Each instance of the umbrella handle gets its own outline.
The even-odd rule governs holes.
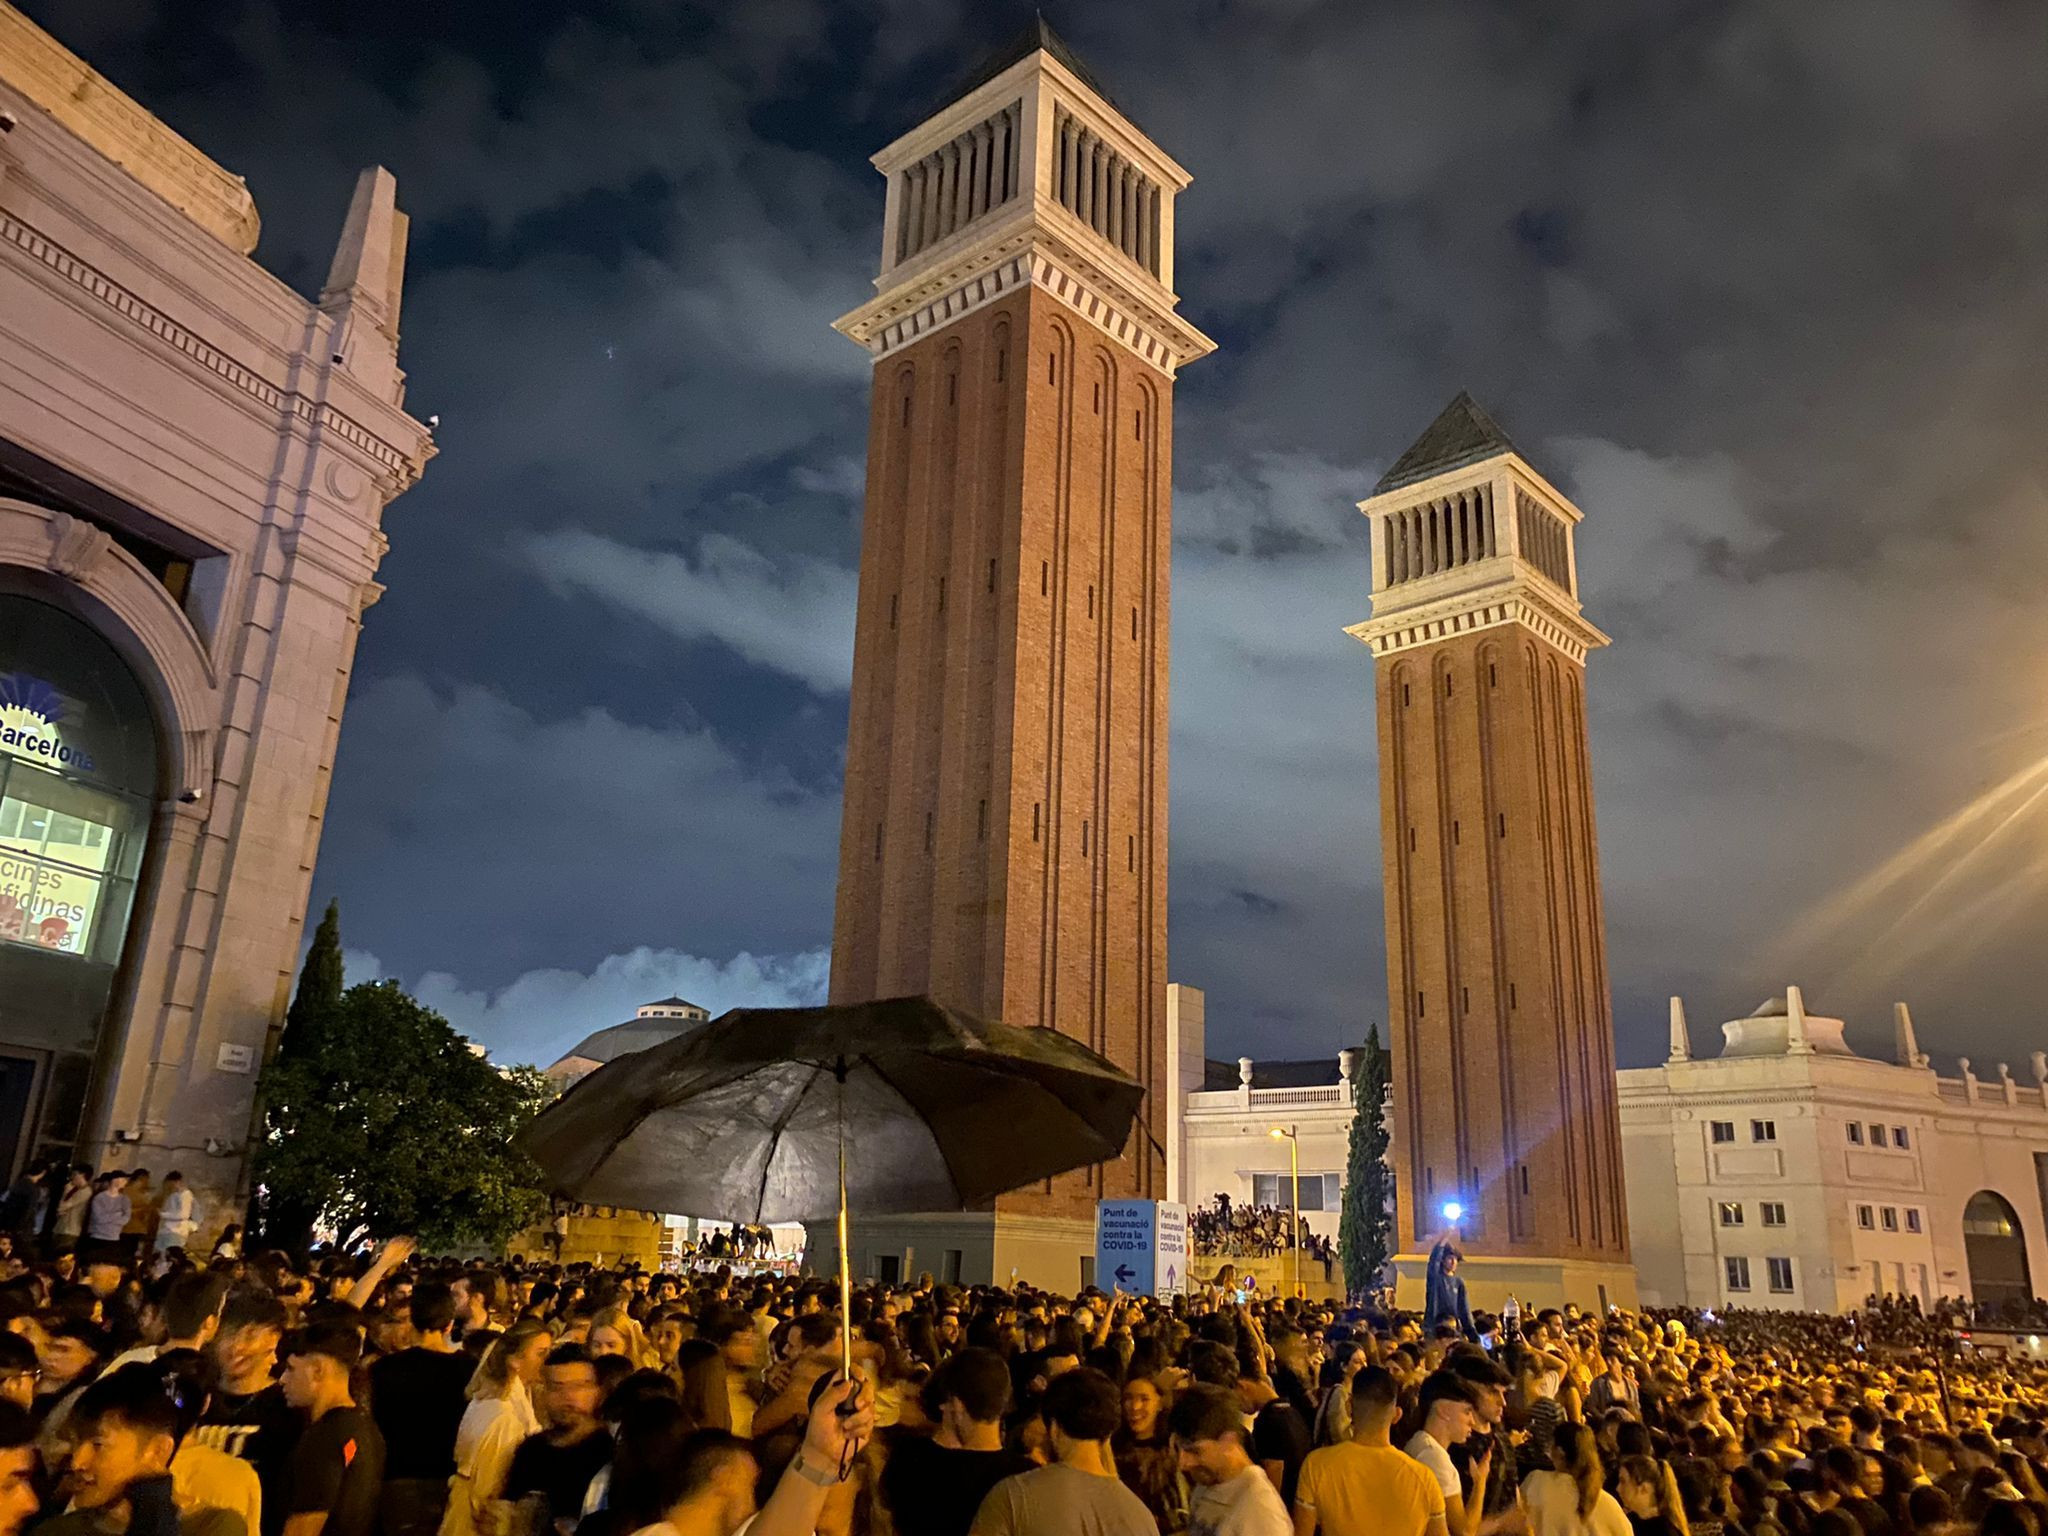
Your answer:
[[[844,1126],[844,1101],[845,1069],[842,1061],[836,1074],[838,1083],[838,1197],[837,1230],[839,1285],[841,1308],[841,1349],[843,1378],[852,1381],[850,1303],[851,1293],[846,1180],[846,1156]]]

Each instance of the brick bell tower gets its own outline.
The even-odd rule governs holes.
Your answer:
[[[854,1242],[862,1267],[960,1278],[1077,1286],[1098,1198],[1164,1196],[1166,1058],[1167,705],[1172,390],[1176,370],[1214,345],[1174,314],[1173,204],[1190,178],[1125,116],[1042,20],[973,75],[938,112],[873,158],[888,183],[877,297],[836,324],[875,358],[831,986],[834,1003],[924,993],[1014,1025],[1052,1025],[1097,1049],[1148,1087],[1144,1116],[1121,1159],[1003,1199],[994,1213],[860,1221]]]
[[[1629,1256],[1584,686],[1586,653],[1609,641],[1580,614],[1573,547],[1581,512],[1527,463],[1488,415],[1462,392],[1359,504],[1372,525],[1372,618],[1349,632],[1373,649],[1376,683],[1397,1199],[1397,1263],[1401,1304],[1420,1306],[1430,1240],[1455,1223],[1474,1306],[1495,1307],[1510,1291],[1536,1304],[1635,1305],[1635,1275]]]

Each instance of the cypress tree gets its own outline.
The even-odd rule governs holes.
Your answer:
[[[296,992],[288,1010],[280,1052],[301,1057],[318,1045],[321,1024],[334,1019],[340,1008],[344,986],[343,956],[339,932],[338,901],[330,900],[305,956]]]
[[[1349,1134],[1345,1195],[1340,1219],[1339,1246],[1347,1291],[1355,1298],[1372,1288],[1390,1256],[1391,1220],[1389,1209],[1390,1171],[1386,1162],[1389,1140],[1386,1110],[1391,1064],[1373,1028],[1352,1077],[1354,1115]]]

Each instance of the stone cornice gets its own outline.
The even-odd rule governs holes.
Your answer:
[[[156,338],[235,390],[278,413],[335,435],[380,467],[392,497],[416,482],[436,450],[423,428],[417,449],[410,452],[386,440],[332,405],[273,384],[18,218],[0,209],[0,243],[16,249],[126,323]]]
[[[1404,605],[1395,611],[1347,628],[1347,633],[1369,646],[1377,659],[1480,630],[1511,625],[1526,627],[1582,666],[1589,651],[1609,643],[1609,638],[1573,609],[1550,596],[1549,583],[1516,563],[1517,573],[1504,580],[1419,605]]]
[[[1178,367],[1212,352],[1216,343],[1163,306],[1145,297],[1074,243],[1032,217],[1017,227],[964,249],[951,261],[885,293],[835,322],[835,328],[866,348],[878,361],[959,317],[1031,284],[1047,292],[1170,378]]]
[[[0,78],[63,127],[237,253],[248,256],[256,246],[259,229],[258,212],[243,180],[215,163],[38,27],[12,5],[0,0]]]

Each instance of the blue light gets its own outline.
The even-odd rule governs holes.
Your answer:
[[[1442,1210],[1445,1219],[1452,1222],[1456,1222],[1460,1220],[1463,1214],[1463,1207],[1458,1201],[1448,1201],[1443,1205]]]

